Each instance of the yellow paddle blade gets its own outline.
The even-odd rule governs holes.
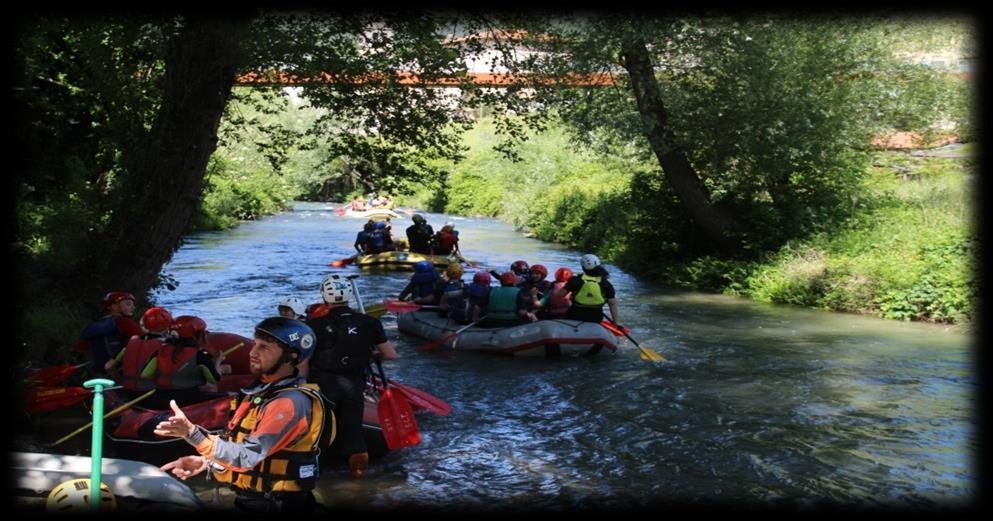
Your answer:
[[[376,318],[380,318],[385,314],[386,310],[384,304],[374,304],[369,306],[365,309],[365,313]]]
[[[642,360],[656,362],[665,361],[665,358],[655,351],[651,349],[639,346],[640,353],[640,357]]]

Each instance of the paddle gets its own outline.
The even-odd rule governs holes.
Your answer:
[[[31,388],[26,396],[27,408],[32,413],[36,413],[47,412],[70,406],[81,402],[94,392],[83,387],[69,387],[47,388]],[[104,389],[105,390],[118,389],[123,386],[117,386]]]
[[[63,381],[83,366],[89,365],[92,361],[88,361],[77,365],[67,365],[50,367],[42,369],[34,373],[30,378],[32,383],[36,385],[51,387]]]
[[[346,258],[336,260],[330,263],[329,262],[329,266],[336,268],[344,267],[354,262],[358,258],[359,254],[358,253]]]
[[[443,337],[422,346],[421,349],[425,351],[430,351],[445,343],[449,339],[453,338],[459,334],[477,324],[486,318],[485,315],[479,319]]]
[[[451,410],[451,406],[440,399],[422,390],[398,383],[394,380],[389,384],[398,391],[414,406],[434,413],[443,416],[450,414]]]
[[[642,346],[627,333],[628,329],[615,323],[604,313],[603,315],[606,320],[621,332],[639,348],[640,352],[640,357],[642,360],[656,362],[665,361],[665,359],[658,353],[651,349]]]
[[[462,256],[461,253],[456,253],[456,258],[462,262],[473,268],[478,268],[479,264],[473,261],[471,261]]]
[[[104,388],[115,384],[112,380],[98,378],[89,380],[83,383],[85,388],[93,388],[94,396],[92,413],[94,425],[91,442],[91,471],[90,490],[98,491],[98,493],[90,495],[90,502],[91,510],[99,511],[101,497],[99,493],[102,479],[102,452],[103,432]]]
[[[384,304],[374,304],[365,309],[365,314],[372,316],[376,318],[380,318],[386,311]]]
[[[423,309],[440,309],[440,306],[432,305],[424,305],[411,302],[385,299],[383,303],[385,311],[396,313],[403,313],[417,311]]]
[[[101,419],[105,420],[122,412],[148,397],[158,389],[152,389],[139,397],[124,404],[103,415]],[[95,423],[91,420],[89,423],[50,444],[46,444],[46,446],[51,447],[58,445],[64,442],[87,429]]]
[[[376,359],[376,364],[384,387],[377,406],[377,410],[381,428],[388,448],[394,450],[404,447],[419,444],[420,436],[410,404],[406,399],[396,399],[392,392],[380,361]]]
[[[620,328],[616,327],[610,323],[607,319],[602,320],[599,324],[613,334],[618,337],[624,336],[624,334],[630,332],[629,328],[622,326]]]

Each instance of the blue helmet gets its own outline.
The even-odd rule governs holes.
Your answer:
[[[375,229],[383,229],[386,227],[386,223],[382,221],[379,221],[375,223]]]
[[[425,260],[417,262],[413,265],[415,272],[421,273],[425,273],[430,272],[434,270],[434,265],[429,261]]]
[[[306,324],[299,320],[279,316],[265,319],[256,325],[255,329],[256,333],[262,332],[277,339],[280,344],[298,353],[297,363],[307,360],[314,351],[316,340],[313,330]]]

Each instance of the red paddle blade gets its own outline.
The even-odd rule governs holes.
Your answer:
[[[405,399],[399,399],[392,394],[392,389],[388,388],[381,394],[378,406],[378,416],[387,446],[391,451],[401,448],[418,444],[420,440],[420,435],[416,425],[413,410]]]
[[[58,388],[51,388],[31,389],[26,396],[26,402],[28,410],[33,413],[47,412],[70,406],[83,401],[88,395],[93,394],[91,390],[80,387],[62,387]]]
[[[451,406],[440,399],[422,390],[391,381],[391,385],[395,387],[414,407],[427,410],[436,414],[443,416],[450,414],[451,410]]]
[[[333,261],[329,266],[337,268],[343,267],[353,262],[356,258],[356,256],[350,257]]]
[[[424,306],[417,304],[408,302],[386,299],[383,303],[385,310],[396,313],[412,312],[420,309]]]

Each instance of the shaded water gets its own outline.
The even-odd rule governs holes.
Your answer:
[[[408,506],[437,509],[626,508],[672,504],[728,504],[798,508],[828,505],[913,508],[969,506],[977,494],[975,459],[978,443],[972,338],[935,326],[767,305],[729,297],[651,288],[609,264],[622,319],[639,343],[664,355],[669,362],[657,365],[639,360],[637,348],[628,343],[616,354],[587,359],[513,359],[468,353],[420,352],[421,340],[399,334],[391,314],[383,320],[400,356],[385,367],[398,381],[427,391],[447,401],[454,411],[447,417],[418,413],[422,442],[373,462],[367,480],[350,481],[344,468],[332,469],[319,480],[320,500],[334,507],[381,508]],[[181,283],[175,291],[157,293],[156,302],[177,314],[196,314],[206,319],[211,330],[251,335],[253,324],[275,312],[277,302],[288,295],[317,303],[319,281],[331,270],[327,263],[353,254],[352,242],[363,221],[335,216],[329,204],[300,203],[292,211],[241,225],[235,230],[192,235],[163,270]],[[437,230],[448,219],[460,230],[464,256],[502,271],[516,259],[577,270],[580,252],[524,237],[499,221],[425,214]],[[410,273],[368,273],[357,280],[366,304],[396,297]],[[394,224],[396,237],[412,222],[406,216]],[[191,485],[207,494],[212,485],[196,479]]]

